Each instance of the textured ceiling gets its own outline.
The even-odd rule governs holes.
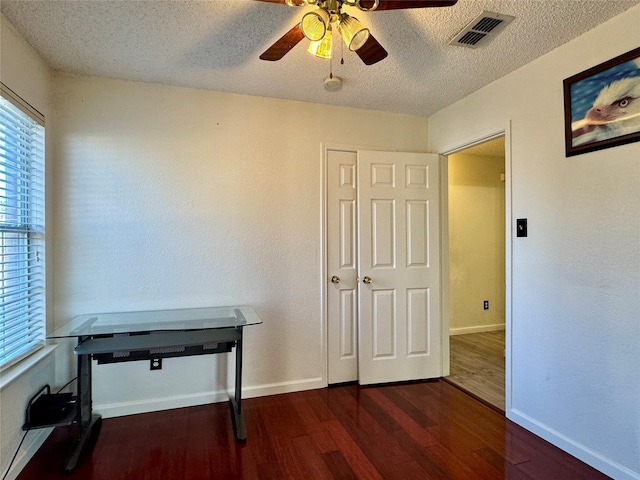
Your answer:
[[[428,116],[637,4],[640,0],[460,0],[455,7],[371,12],[347,11],[357,15],[389,53],[387,58],[372,66],[365,66],[355,54],[344,49],[344,65],[340,64],[340,46],[334,52],[333,73],[343,79],[343,89],[337,92],[325,92],[322,82],[330,72],[330,62],[313,57],[306,52],[307,40],[303,41],[277,63],[257,59],[263,51],[298,22],[308,7],[294,8],[279,4],[248,0],[181,1],[173,0],[79,0],[1,0],[1,12],[53,69],[66,72],[303,101]],[[487,46],[471,49],[448,45],[449,40],[484,10],[514,16],[515,20]]]

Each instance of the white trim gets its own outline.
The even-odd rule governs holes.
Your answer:
[[[500,137],[505,135],[505,143],[507,140],[506,135],[510,130],[510,123],[505,129],[491,132],[464,143],[444,149],[436,153],[442,155],[447,156],[486,142]],[[506,149],[506,142],[505,144],[505,151]]]
[[[327,222],[327,152],[330,148],[321,143],[320,182],[320,260],[320,300],[321,322],[321,348],[322,378],[324,386],[328,385],[328,362],[329,358],[328,347],[328,335],[327,288],[325,279],[327,278],[327,246],[326,242]]]
[[[513,421],[519,425],[542,438],[580,460],[609,476],[618,480],[640,480],[640,474],[631,470],[624,466],[612,461],[609,459],[551,428],[518,410],[506,410],[506,415],[508,419]]]
[[[136,401],[120,402],[108,404],[94,404],[94,412],[101,414],[103,418],[109,418],[180,408],[217,403],[228,401],[232,394],[232,391],[223,390],[206,392],[188,395],[178,395],[161,398],[145,399]],[[323,388],[326,387],[326,383],[322,377],[271,384],[243,387],[242,394],[243,399]]]
[[[448,195],[448,159],[445,155],[440,155],[439,165],[440,187],[440,259],[441,317],[440,321],[441,327],[441,376],[446,377],[450,375],[450,343],[449,336],[446,332],[450,332],[449,283],[449,223],[448,212],[449,208]]]
[[[327,385],[325,379],[320,377],[301,380],[284,382],[247,387],[242,390],[243,394],[243,398],[251,398],[288,393],[325,388]]]
[[[25,374],[43,360],[47,358],[55,349],[58,345],[48,345],[39,349],[16,364],[8,368],[0,373],[0,391],[4,390],[5,388]]]
[[[54,429],[55,428],[41,428],[43,429],[30,430],[27,434],[25,441],[21,447],[11,468],[8,472],[9,473],[3,472],[3,480],[6,473],[6,480],[15,480],[21,472],[45,441]]]
[[[484,325],[468,327],[453,328],[449,329],[449,334],[450,336],[467,334],[474,333],[488,332],[505,330],[505,324],[493,324],[489,325]]]
[[[505,331],[505,408],[508,412],[512,407],[512,388],[513,384],[512,371],[513,354],[512,347],[513,315],[513,217],[512,165],[511,144],[511,121],[509,121],[504,131],[505,147],[505,158],[504,162],[505,170]]]

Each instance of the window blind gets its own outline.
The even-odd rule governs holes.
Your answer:
[[[8,367],[45,344],[45,268],[44,142],[44,122],[31,107],[18,100],[2,85],[0,100],[0,369]]]

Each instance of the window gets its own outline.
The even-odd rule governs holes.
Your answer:
[[[42,346],[45,338],[44,183],[44,120],[42,116],[3,85],[1,89],[0,104],[0,369],[10,366]]]

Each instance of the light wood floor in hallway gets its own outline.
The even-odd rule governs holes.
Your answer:
[[[505,343],[505,331],[496,331],[450,336],[450,375],[447,380],[504,412],[505,408],[505,359],[504,355]]]

